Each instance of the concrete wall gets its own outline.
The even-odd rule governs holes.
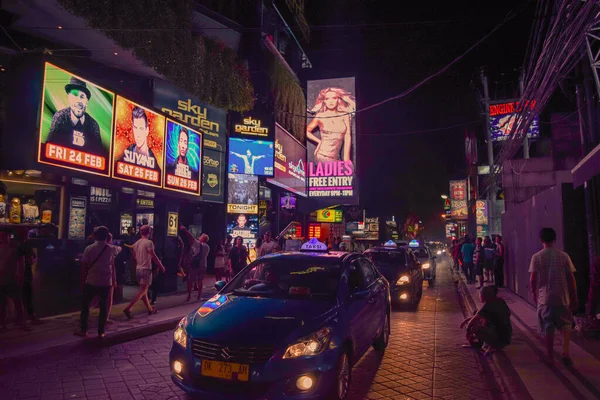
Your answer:
[[[507,287],[526,300],[532,302],[529,292],[529,275],[528,270],[531,256],[542,248],[541,243],[538,237],[540,229],[544,227],[553,227],[557,233],[557,247],[563,249],[564,244],[563,233],[562,186],[554,186],[509,209],[502,216],[502,234],[506,248],[505,269],[505,283]]]
[[[529,265],[531,256],[542,248],[538,235],[542,227],[553,227],[557,233],[556,247],[569,254],[577,270],[576,275],[580,305],[584,305],[589,285],[589,266],[587,252],[584,198],[582,189],[574,190],[571,184],[560,184],[552,187],[534,196],[530,199],[507,210],[502,216],[502,235],[504,239],[506,251],[505,266],[505,283],[507,287],[523,298],[532,303],[531,296],[529,292]]]

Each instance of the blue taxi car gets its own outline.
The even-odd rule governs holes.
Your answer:
[[[390,332],[390,296],[388,282],[367,258],[359,254],[327,251],[325,246],[314,239],[303,246],[303,251],[273,254],[257,259],[227,283],[216,282],[220,292],[194,312],[183,318],[174,332],[174,340],[170,355],[170,366],[174,383],[190,394],[209,399],[343,399],[347,397],[352,377],[352,367],[372,345],[377,351],[384,351],[388,343]]]

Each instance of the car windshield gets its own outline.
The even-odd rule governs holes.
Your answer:
[[[421,258],[429,258],[429,255],[426,249],[422,248],[414,248],[413,251],[416,257]]]
[[[336,296],[341,273],[341,266],[337,263],[318,260],[310,261],[303,259],[298,260],[288,259],[268,259],[257,261],[246,269],[226,287],[226,293],[232,293],[237,295],[263,297],[311,299],[330,299]]]
[[[406,253],[403,251],[369,251],[364,254],[375,264],[380,273],[384,275],[388,281],[396,281],[399,270],[404,269],[406,265]]]

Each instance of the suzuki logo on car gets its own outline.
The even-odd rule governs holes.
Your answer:
[[[226,347],[221,349],[221,356],[225,361],[230,360],[234,357],[230,354],[230,350]]]

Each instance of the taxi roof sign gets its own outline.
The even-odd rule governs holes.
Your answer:
[[[397,244],[391,240],[389,240],[382,246],[384,247],[397,248]]]
[[[327,252],[329,247],[325,244],[321,242],[316,238],[313,238],[301,246],[301,251],[312,252]]]
[[[409,242],[409,247],[419,247],[420,245],[418,241],[416,240],[411,240],[410,244]]]

